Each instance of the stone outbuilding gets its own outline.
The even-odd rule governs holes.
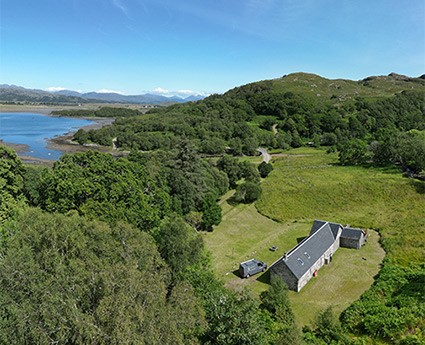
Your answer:
[[[365,243],[367,239],[367,232],[361,229],[354,228],[350,228],[349,226],[343,228],[340,238],[340,246],[342,247],[360,249]]]

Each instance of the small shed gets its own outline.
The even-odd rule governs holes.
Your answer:
[[[367,240],[367,234],[364,230],[347,226],[342,229],[342,232],[340,238],[340,246],[342,247],[359,249],[364,245]]]

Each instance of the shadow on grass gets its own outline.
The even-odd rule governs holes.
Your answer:
[[[254,280],[264,283],[270,285],[270,271],[268,270],[264,272],[259,276]],[[247,278],[241,278],[239,274],[239,269],[232,271],[232,274],[237,277],[241,279],[250,279],[253,277]]]
[[[236,206],[240,204],[247,205],[251,204],[253,202],[249,202],[241,201],[236,199],[235,196],[231,196],[233,197],[228,198],[226,202],[231,206]]]
[[[304,239],[308,237],[309,236],[305,236],[303,237],[298,237],[297,239],[297,243],[299,243],[304,240]]]
[[[237,201],[235,197],[236,196],[233,196],[227,199],[227,203],[231,206],[235,206],[239,204],[240,202]]]
[[[270,272],[268,269],[267,271],[261,274],[256,280],[257,281],[262,282],[262,283],[270,285]]]
[[[416,180],[411,180],[411,185],[416,189],[417,193],[421,194],[425,194],[425,183],[424,181]]]
[[[233,276],[234,274],[235,276],[240,278],[239,271],[238,269],[237,269],[232,272]]]
[[[421,272],[417,272],[416,274],[408,275],[406,284],[399,290],[400,292],[392,294],[395,296],[402,296],[406,299],[416,299],[418,303],[425,303],[425,287],[424,283],[425,281],[425,273]]]

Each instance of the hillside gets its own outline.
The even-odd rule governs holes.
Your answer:
[[[257,92],[261,90],[279,94],[290,92],[318,99],[324,102],[328,100],[337,101],[342,101],[352,99],[356,97],[371,98],[376,98],[390,97],[403,91],[425,91],[425,79],[419,77],[413,78],[393,73],[386,76],[371,76],[359,81],[354,81],[346,79],[327,79],[315,74],[305,73],[293,73],[280,78],[252,83],[231,90],[224,95],[237,96],[246,93]]]
[[[166,108],[151,110],[146,116],[117,121],[111,126],[85,136],[86,142],[109,143],[116,137],[120,148],[149,151],[159,149],[171,149],[184,137],[192,139],[200,152],[206,154],[254,154],[259,146],[284,149],[308,145],[336,147],[354,139],[364,140],[369,143],[383,135],[382,128],[404,132],[414,129],[425,130],[425,80],[420,78],[410,78],[392,74],[386,77],[370,77],[362,81],[330,80],[312,74],[296,73],[277,79],[257,82],[235,88],[222,95],[212,95],[203,100],[186,104],[177,104]]]
[[[86,103],[90,101],[82,98],[81,97],[64,95],[50,93],[45,91],[33,89],[27,89],[19,86],[3,84],[4,85],[0,85],[0,102],[9,103],[25,103],[52,104],[71,104]]]

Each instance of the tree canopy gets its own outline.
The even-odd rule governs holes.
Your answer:
[[[0,224],[10,217],[14,216],[19,209],[23,207],[24,202],[23,193],[23,177],[25,170],[21,161],[13,150],[2,145],[0,145]]]
[[[0,342],[7,344],[33,343],[42,344],[61,343],[84,344],[181,344],[196,343],[205,326],[202,310],[189,285],[182,283],[169,290],[170,270],[161,258],[151,237],[126,224],[118,223],[112,228],[104,223],[86,220],[74,214],[69,216],[44,213],[38,210],[28,210],[13,224],[16,233],[10,240],[4,255],[0,257]]]
[[[85,215],[93,219],[98,219],[113,223],[119,220],[124,220],[146,231],[158,225],[161,219],[169,212],[170,202],[168,193],[157,186],[156,182],[150,178],[143,167],[124,159],[115,159],[111,155],[93,151],[89,151],[82,153],[62,156],[54,165],[52,169],[45,172],[40,189],[41,197],[39,198],[40,206],[46,210],[65,213],[71,210],[77,210],[81,215]]]

